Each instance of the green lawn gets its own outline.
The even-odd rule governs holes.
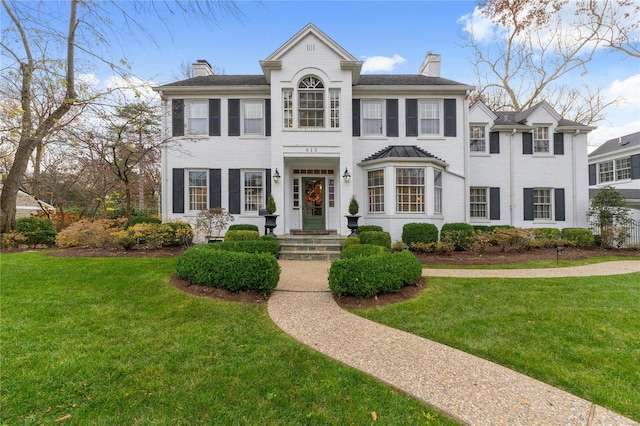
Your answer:
[[[99,259],[46,257],[38,253],[0,254],[0,406],[0,424],[214,424],[279,425],[306,424],[365,425],[373,423],[371,412],[376,411],[378,424],[455,424],[418,402],[360,373],[324,357],[292,340],[270,321],[265,304],[256,306],[195,297],[175,290],[168,281],[175,268],[175,259]],[[54,422],[69,415],[66,421]]]
[[[640,422],[640,273],[607,277],[552,279],[474,279],[428,278],[426,289],[414,300],[375,309],[353,311],[363,317],[437,341],[498,363],[563,389],[636,420]]]
[[[437,269],[525,269],[548,268],[557,268],[578,266],[605,262],[614,261],[640,260],[640,257],[626,256],[601,256],[588,258],[577,260],[563,260],[561,257],[557,262],[556,258],[544,260],[532,260],[527,262],[517,263],[492,264],[486,265],[466,265],[444,264],[429,264],[423,265],[424,268]]]

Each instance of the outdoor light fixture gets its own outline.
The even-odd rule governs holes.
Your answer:
[[[273,179],[275,183],[279,183],[281,177],[279,173],[277,167],[273,176]]]
[[[344,181],[348,183],[349,182],[351,178],[351,174],[349,172],[347,168],[345,168],[345,171],[342,177],[344,178]]]

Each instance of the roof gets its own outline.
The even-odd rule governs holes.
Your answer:
[[[268,86],[266,78],[261,74],[257,75],[216,75],[200,76],[163,85],[158,87],[160,89],[168,87],[193,87],[216,86]]]
[[[607,154],[621,150],[625,150],[629,148],[640,147],[640,132],[636,132],[631,134],[612,139],[605,142],[601,145],[595,150],[589,154],[589,157],[592,157],[600,155]]]
[[[430,153],[414,145],[409,146],[407,145],[395,145],[393,146],[389,146],[362,160],[362,162],[366,162],[383,159],[396,158],[412,158],[410,159],[427,158],[434,159],[443,162],[442,160]]]
[[[624,189],[616,188],[617,191],[628,201],[636,200],[640,200],[640,189]],[[599,192],[600,188],[589,188],[589,198],[592,198]]]
[[[534,105],[523,111],[493,111],[497,118],[494,122],[494,126],[501,127],[510,127],[527,130],[531,129],[531,125],[527,124],[534,113],[541,108],[545,109],[556,118],[558,127],[557,131],[574,131],[572,130],[590,131],[596,128],[560,117],[556,111],[545,101],[542,101]]]

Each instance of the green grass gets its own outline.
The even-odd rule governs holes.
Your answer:
[[[437,269],[525,269],[548,268],[557,268],[579,266],[614,261],[640,260],[640,257],[618,256],[601,256],[575,260],[562,260],[562,255],[557,263],[556,258],[544,260],[533,260],[525,262],[517,263],[478,265],[433,264],[423,265],[424,268]]]
[[[353,311],[363,317],[434,340],[503,365],[565,390],[634,419],[640,422],[640,273],[605,277],[546,279],[474,279],[428,278],[426,289],[414,300],[375,309]]]
[[[295,342],[272,324],[265,305],[249,305],[195,297],[178,291],[170,285],[169,278],[175,269],[175,259],[101,259],[44,257],[37,253],[0,254],[0,339],[2,343],[0,358],[0,424],[161,424],[282,425],[305,424],[372,425],[372,410],[378,414],[377,424],[455,424],[418,402],[356,371],[331,360]],[[72,415],[66,422],[54,422],[66,415]]]

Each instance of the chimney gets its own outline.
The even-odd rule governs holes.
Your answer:
[[[430,77],[440,77],[441,59],[441,54],[433,54],[430,50],[427,54],[425,59],[419,70],[419,74]]]
[[[195,77],[214,75],[213,71],[210,64],[209,64],[207,60],[202,59],[198,59],[193,65],[194,78]]]

